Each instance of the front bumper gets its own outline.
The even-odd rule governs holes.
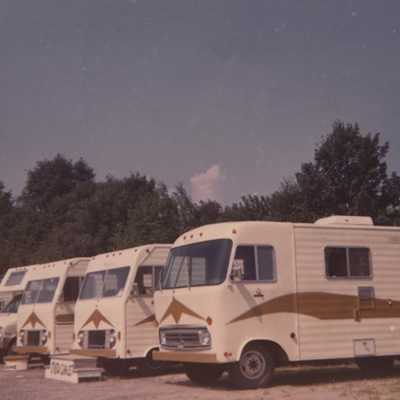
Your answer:
[[[115,358],[117,357],[116,350],[104,349],[71,349],[70,351],[69,349],[69,354],[81,355],[83,356],[98,357]]]
[[[47,354],[50,352],[49,351],[48,347],[44,346],[15,346],[13,350],[15,353],[22,354],[27,354],[31,353],[40,354]]]
[[[164,361],[189,362],[208,363],[217,363],[217,358],[216,354],[192,352],[162,351],[158,351],[154,350],[152,354],[153,360]]]

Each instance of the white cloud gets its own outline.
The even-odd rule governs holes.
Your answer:
[[[217,164],[213,164],[206,172],[198,174],[189,179],[192,187],[192,197],[194,202],[198,202],[201,200],[214,200],[219,201],[222,191],[223,186],[226,176],[221,171],[221,167]]]

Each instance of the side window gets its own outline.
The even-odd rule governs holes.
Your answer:
[[[325,272],[327,277],[334,278],[369,278],[371,275],[371,267],[370,252],[368,248],[344,247],[326,247],[324,251],[325,261]]]
[[[5,283],[5,286],[11,286],[20,284],[26,273],[26,271],[20,271],[18,272],[12,272],[9,277]]]
[[[242,280],[263,281],[275,281],[276,279],[273,247],[269,246],[257,246],[243,245],[237,247],[235,255],[234,263],[236,266],[240,266],[242,273]]]
[[[137,271],[135,279],[135,283],[137,283],[138,287],[139,295],[152,296],[156,288],[159,283],[161,274],[162,266],[140,266]]]

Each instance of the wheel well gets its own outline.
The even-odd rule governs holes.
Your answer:
[[[287,355],[283,348],[280,345],[275,342],[266,340],[254,340],[247,343],[243,350],[249,345],[252,344],[256,344],[260,346],[262,346],[268,349],[271,353],[277,365],[281,363],[287,362],[289,360]]]

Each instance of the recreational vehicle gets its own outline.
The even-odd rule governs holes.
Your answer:
[[[314,224],[267,222],[232,222],[210,225],[197,228],[179,237],[174,244],[164,271],[160,289],[154,295],[156,318],[159,328],[160,350],[153,355],[156,360],[183,362],[189,379],[199,383],[216,381],[227,370],[238,388],[253,388],[270,383],[276,365],[286,362],[299,362],[315,360],[354,359],[361,369],[389,368],[400,353],[400,228],[375,226],[369,217],[332,216],[318,220]]]
[[[18,336],[17,345],[13,350],[18,353],[29,354],[38,354],[45,358],[49,355],[68,353],[71,346],[74,322],[74,309],[82,280],[89,262],[89,258],[75,258],[34,266],[24,291],[18,313],[17,322]]]
[[[70,354],[98,357],[101,366],[110,374],[119,375],[126,371],[130,366],[136,365],[145,373],[158,371],[165,363],[154,362],[152,358],[153,349],[158,348],[158,341],[153,302],[153,293],[168,255],[171,245],[161,244],[151,244],[143,246],[102,254],[92,258],[89,264],[76,307],[75,319],[74,342]]]
[[[5,305],[0,312],[0,353],[8,355],[12,354],[16,343],[17,321],[17,313],[24,288],[34,267],[35,266],[26,266],[22,267],[17,267],[8,269],[0,284],[0,301]]]

